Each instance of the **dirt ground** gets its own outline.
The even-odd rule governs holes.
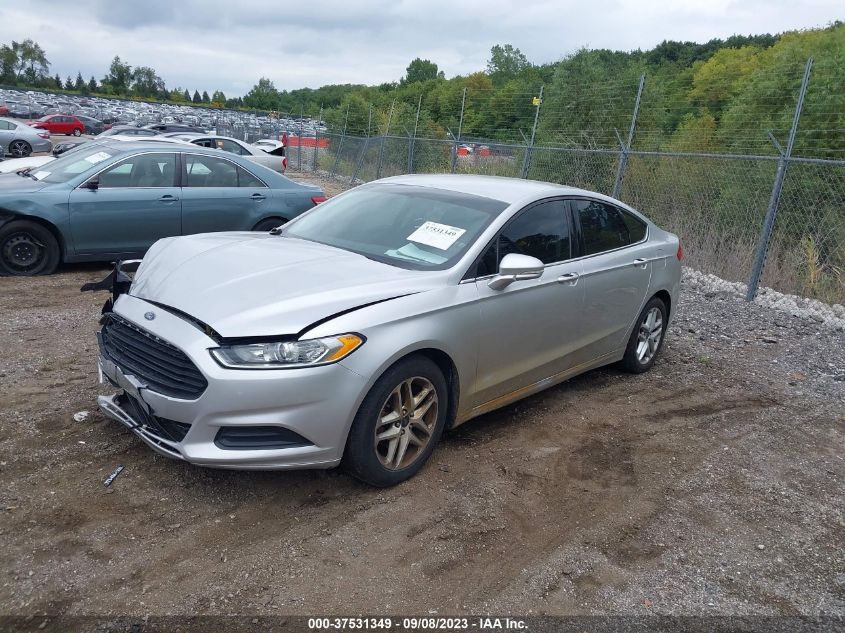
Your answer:
[[[610,368],[595,371],[472,422],[447,435],[430,462],[416,478],[391,490],[374,490],[339,472],[235,472],[204,469],[156,456],[128,431],[96,412],[94,397],[109,390],[97,384],[94,332],[104,295],[78,292],[84,282],[104,277],[105,266],[68,266],[52,277],[32,279],[0,278],[0,440],[0,611],[6,614],[469,614],[845,614],[845,537],[843,483],[845,472],[845,335],[689,283],[661,359],[650,373],[634,377]],[[102,481],[119,463],[126,468],[109,488]],[[83,410],[90,413],[82,422],[72,417]]]

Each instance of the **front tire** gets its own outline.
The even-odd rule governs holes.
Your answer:
[[[411,356],[396,363],[381,376],[364,399],[350,429],[343,461],[344,465],[352,475],[369,484],[378,487],[393,486],[414,476],[426,463],[443,433],[448,407],[448,390],[444,376],[435,363],[423,356]]]
[[[34,222],[23,220],[9,222],[0,228],[0,273],[15,276],[29,276],[50,274],[55,271],[60,261],[60,249],[56,239],[49,229]]]
[[[81,136],[82,132],[79,128],[74,128],[73,132],[72,133],[74,137],[78,137]]]
[[[32,148],[30,144],[25,141],[20,140],[16,140],[9,144],[8,152],[15,158],[27,158],[32,152]]]
[[[642,373],[649,370],[654,364],[663,346],[668,315],[664,302],[659,297],[652,297],[645,306],[638,317],[634,328],[629,339],[621,365],[624,370],[633,373]]]

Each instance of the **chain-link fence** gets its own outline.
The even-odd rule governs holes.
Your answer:
[[[754,104],[760,125],[735,128],[730,137],[721,138],[704,113],[696,119],[676,96],[651,89],[644,77],[624,79],[611,86],[573,85],[534,99],[528,98],[544,91],[508,95],[513,105],[497,103],[494,111],[484,89],[463,89],[438,102],[438,111],[421,117],[422,94],[413,104],[392,102],[387,109],[348,107],[329,122],[329,129],[306,131],[303,118],[283,124],[218,128],[218,132],[249,140],[286,135],[289,170],[320,171],[353,185],[388,176],[411,173],[456,173],[527,178],[574,186],[611,195],[637,208],[665,228],[681,235],[688,265],[732,281],[749,282],[751,298],[759,283],[777,290],[836,303],[845,303],[845,159],[845,131],[831,122],[825,129],[802,129],[799,124],[804,101],[815,115],[832,113],[845,106],[845,92],[825,84],[814,94],[808,87],[812,59],[805,66],[798,64],[776,80],[795,98],[777,100],[765,93]],[[731,153],[710,151],[716,144]]]

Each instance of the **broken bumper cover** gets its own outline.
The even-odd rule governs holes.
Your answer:
[[[183,351],[203,374],[209,384],[198,398],[189,400],[167,396],[151,389],[139,378],[126,372],[102,350],[98,361],[101,378],[124,391],[118,394],[98,397],[98,405],[103,413],[131,430],[152,449],[163,455],[205,466],[241,469],[325,468],[336,466],[342,457],[348,431],[355,413],[365,394],[366,380],[340,364],[297,369],[262,371],[223,368],[212,359],[209,349],[217,346],[214,340],[188,321],[143,300],[124,294],[114,304],[115,313]],[[286,447],[262,448],[260,442],[243,440],[253,429],[259,433],[252,437],[298,438],[303,441],[280,442]],[[155,320],[149,321],[144,315],[155,311]],[[219,441],[224,434],[228,441]]]

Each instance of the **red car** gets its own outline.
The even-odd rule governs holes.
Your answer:
[[[80,136],[85,129],[84,123],[76,117],[65,115],[48,115],[30,123],[30,126],[41,129],[45,129],[52,134],[63,134],[76,136]]]

